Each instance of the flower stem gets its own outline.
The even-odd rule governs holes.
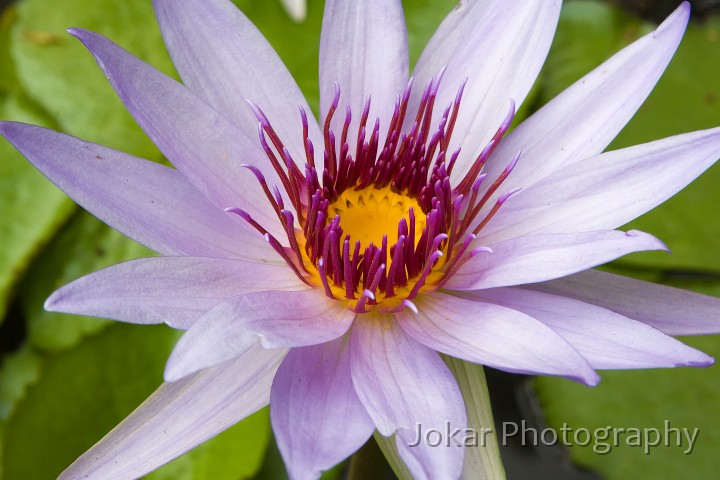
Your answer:
[[[505,480],[506,476],[500,455],[484,370],[481,365],[474,364],[446,356],[444,360],[455,376],[463,396],[466,406],[468,421],[468,428],[478,432],[478,444],[466,447],[462,479],[473,480]],[[400,457],[395,445],[395,437],[383,437],[376,430],[374,437],[387,460],[400,480],[412,480],[412,477]]]
[[[490,480],[505,480],[505,473],[500,454],[484,370],[481,365],[474,364],[450,357],[445,357],[446,362],[456,378],[465,401],[468,419],[468,427],[478,432],[492,430],[488,435],[481,435],[477,438],[484,440],[478,445],[466,448],[465,458],[462,478],[467,479]]]

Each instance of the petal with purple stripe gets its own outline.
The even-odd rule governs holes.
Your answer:
[[[79,38],[93,55],[128,110],[161,151],[186,178],[204,195],[219,208],[239,207],[247,211],[275,236],[283,236],[284,232],[253,173],[242,167],[244,163],[261,167],[267,164],[267,159],[249,133],[239,129],[187,88],[132,55],[101,35],[86,30],[70,29],[70,33]],[[268,167],[263,170],[270,183],[278,183],[274,169]]]
[[[213,258],[185,257],[160,257],[134,260],[109,267],[76,280],[54,292],[45,303],[45,309],[53,311],[100,317],[139,324],[166,323],[174,328],[189,329],[195,321],[219,303],[240,294],[266,290],[304,290],[308,288],[286,265]]]
[[[334,100],[336,82],[341,92],[336,112],[331,125],[339,143],[347,108],[350,107],[357,125],[367,98],[371,97],[368,129],[372,128],[376,118],[383,122],[388,122],[393,112],[396,98],[405,89],[408,79],[408,54],[407,37],[401,0],[344,1],[340,0],[328,0],[325,4],[320,51],[320,77],[321,109],[323,123]],[[348,139],[351,154],[355,150],[356,132],[351,129]],[[381,132],[387,130],[388,124],[382,124]]]
[[[666,246],[653,236],[639,231],[597,231],[572,234],[546,234],[515,238],[491,245],[491,251],[483,250],[464,263],[452,277],[446,282],[445,287],[453,290],[470,290],[527,284],[555,279],[604,264],[628,253],[651,250],[667,250]]]
[[[174,381],[202,369],[207,368],[240,355],[260,341],[263,347],[271,349],[315,345],[339,338],[349,329],[356,315],[342,302],[328,298],[319,290],[311,289],[300,291],[263,291],[236,296],[218,305],[196,321],[177,343],[166,365],[165,375],[166,381]]]
[[[704,335],[720,333],[720,298],[713,297],[671,287],[595,270],[589,270],[560,279],[526,286],[534,290],[573,298],[608,309],[651,326],[669,335]]]
[[[673,196],[715,163],[720,156],[720,127],[675,136],[602,154],[598,156],[574,162],[561,170],[523,190],[505,203],[500,212],[480,231],[487,243],[525,235],[562,232],[567,233],[618,228]]]
[[[437,291],[417,299],[418,314],[403,312],[396,314],[399,324],[409,335],[430,348],[461,359],[516,373],[564,376],[591,385],[595,384],[600,380],[591,366],[573,346],[550,328],[524,313],[499,305],[477,300],[473,297],[473,293],[464,294],[462,298]]]
[[[410,112],[419,104],[423,88],[442,68],[446,67],[436,102],[440,112],[453,101],[460,85],[467,79],[459,115],[454,130],[451,151],[461,146],[463,150],[455,170],[458,175],[463,175],[492,137],[504,119],[513,100],[519,108],[535,81],[549,51],[559,16],[561,4],[560,0],[526,0],[522,1],[485,0],[481,1],[461,1],[442,23],[424,50],[415,68],[416,89],[413,94]]]
[[[577,160],[597,155],[605,149],[635,113],[645,100],[668,65],[681,40],[688,21],[690,8],[688,2],[684,3],[654,31],[638,40],[618,53],[564,91],[519,125],[500,142],[494,155],[485,170],[489,178],[496,178],[519,150],[523,151],[523,158],[505,184],[503,191],[518,187],[526,188]]]
[[[155,11],[167,47],[184,84],[243,131],[256,137],[258,121],[248,106],[247,98],[261,107],[271,120],[274,128],[295,160],[303,165],[305,146],[300,131],[300,117],[297,108],[302,106],[307,112],[311,111],[298,86],[272,47],[258,30],[232,2],[225,0],[153,0]],[[322,135],[312,116],[309,120],[310,137],[317,148],[321,147]]]
[[[463,468],[464,449],[453,443],[431,446],[423,433],[435,428],[442,433],[447,427],[465,429],[468,423],[462,397],[454,377],[438,354],[407,336],[390,315],[369,313],[364,315],[355,324],[350,335],[351,368],[353,383],[360,399],[381,434],[385,436],[396,435],[396,444],[402,458],[415,478],[424,479],[445,478],[458,478]]]
[[[50,130],[35,126],[12,122],[0,122],[0,134],[13,144],[35,167],[76,202],[115,229],[161,254],[280,260],[263,239],[213,205],[178,172],[165,166]]]
[[[329,469],[349,456],[363,445],[372,434],[375,428],[373,423],[359,399],[352,384],[347,336],[337,340],[314,346],[294,348],[288,353],[275,376],[271,392],[271,418],[277,443],[291,477],[299,480],[319,478],[321,471]]]
[[[494,303],[526,314],[548,326],[565,339],[596,369],[667,368],[682,366],[707,366],[714,362],[711,357],[680,342],[645,324],[628,318],[606,309],[570,298],[517,288],[501,288],[469,292],[463,296],[482,302]]]

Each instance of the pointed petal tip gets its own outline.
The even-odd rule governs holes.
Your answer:
[[[670,249],[666,244],[656,237],[648,233],[642,231],[636,230],[629,230],[625,232],[628,237],[638,238],[639,241],[642,241],[647,244],[648,250],[662,250],[671,253]]]
[[[601,381],[601,377],[593,370],[582,376],[572,377],[568,377],[583,384],[590,387],[594,387],[598,385]]]
[[[170,357],[166,363],[165,368],[163,372],[163,377],[164,381],[169,383],[176,382],[195,372],[195,370],[189,371],[187,368],[183,369],[181,363],[177,361],[173,361],[173,357],[172,353]]]
[[[100,39],[108,40],[100,34],[81,28],[72,27],[66,30],[70,35],[78,39],[90,52],[95,58],[103,72],[108,76],[105,66],[100,57],[96,54],[97,46],[96,41]]]
[[[45,128],[34,125],[30,125],[22,122],[12,121],[0,121],[0,135],[13,144],[15,144],[16,137],[20,136],[28,130],[31,129],[40,129],[45,130]]]
[[[45,300],[44,305],[44,309],[49,312],[60,312],[60,306],[62,302],[62,298],[61,289],[55,291]]]
[[[83,41],[83,38],[89,36],[90,32],[87,30],[81,28],[75,27],[71,27],[66,29],[66,32],[72,36],[73,36]]]
[[[676,10],[684,13],[689,16],[690,13],[692,8],[689,0],[684,0],[679,6]]]
[[[689,21],[691,10],[691,6],[690,2],[686,0],[681,3],[661,24],[656,31],[659,32],[667,28],[678,26],[683,33]]]
[[[4,121],[0,121],[0,135],[1,135],[7,139],[8,134],[11,130],[11,125],[16,122]]]
[[[696,351],[696,355],[695,358],[688,359],[686,362],[678,363],[677,366],[681,366],[699,368],[709,367],[715,364],[715,358],[704,353],[700,351]]]

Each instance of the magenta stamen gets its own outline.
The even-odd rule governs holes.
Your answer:
[[[403,267],[402,261],[403,259],[403,244],[405,240],[405,237],[401,235],[395,245],[390,267],[387,278],[386,291],[386,296],[390,297],[394,296],[394,286],[396,279],[396,272]]]
[[[276,198],[274,198],[267,184],[266,180],[264,176],[258,168],[252,165],[246,164],[242,164],[241,167],[249,170],[253,173],[260,184],[266,196],[267,197],[276,213],[279,215],[281,209],[283,208],[277,200],[278,197],[281,199],[279,192],[275,186],[276,192],[277,198]],[[278,218],[282,221],[282,216]]]
[[[518,189],[513,189],[501,194],[481,222],[476,218],[516,166],[520,155],[515,156],[500,175],[488,188],[484,187],[487,174],[481,172],[514,120],[515,108],[512,101],[508,112],[492,138],[470,166],[456,188],[451,187],[451,175],[462,150],[459,146],[450,155],[449,148],[459,114],[467,79],[461,83],[453,99],[439,112],[435,107],[445,70],[444,66],[429,82],[422,93],[417,110],[407,119],[413,83],[411,78],[404,91],[395,98],[392,114],[381,136],[379,117],[368,127],[371,99],[367,97],[357,125],[353,126],[353,113],[348,106],[342,119],[332,123],[340,103],[341,87],[337,84],[322,127],[323,141],[322,164],[316,167],[308,115],[304,108],[299,107],[304,151],[306,161],[303,174],[273,128],[268,118],[258,106],[248,102],[259,123],[258,134],[261,146],[277,174],[284,192],[269,184],[258,168],[249,166],[278,217],[288,238],[289,247],[285,248],[243,209],[229,209],[259,231],[301,278],[300,268],[310,273],[315,266],[328,298],[335,298],[331,288],[343,289],[345,299],[352,300],[360,296],[354,310],[365,313],[368,304],[375,304],[397,295],[413,281],[412,289],[393,311],[408,308],[417,314],[418,309],[412,301],[424,286],[432,271],[442,274],[432,287],[439,288],[467,259],[483,250],[468,251],[475,236],[470,230],[477,234]],[[384,234],[381,244],[364,246],[356,239],[351,252],[352,237],[344,234],[341,221],[331,206],[346,190],[381,189],[389,187],[393,192],[415,199],[422,211],[424,228],[419,228],[416,211],[412,208],[398,221],[396,241]],[[305,238],[303,248],[295,235],[295,218]],[[348,139],[353,137],[351,127],[357,132],[356,145],[350,145]],[[283,195],[293,207],[284,209]],[[362,203],[355,208],[366,208]]]
[[[325,291],[326,296],[332,299],[335,298],[329,285],[325,270],[324,261],[322,257],[317,261],[319,275]]]
[[[307,280],[302,274],[299,270],[295,263],[289,256],[285,250],[282,246],[273,236],[268,233],[267,232],[264,236],[265,239],[271,246],[283,259],[293,271],[300,280],[309,285],[311,284]]]
[[[487,190],[480,201],[474,206],[472,211],[470,214],[470,218],[476,217],[490,198],[502,184],[516,166],[522,152],[518,152],[511,162]]]
[[[452,261],[448,262],[446,267],[444,277],[437,286],[440,287],[456,272],[469,257],[464,257],[465,253],[473,241],[476,237],[474,234],[468,234],[462,244],[459,248]]]
[[[344,276],[344,280],[346,292],[346,298],[351,299],[355,299],[354,290],[354,284],[352,272],[353,272],[352,266],[350,258],[350,245],[349,247],[350,236],[346,236],[346,237],[343,243],[343,256]]]
[[[259,232],[263,235],[268,234],[267,230],[254,220],[250,215],[250,214],[243,210],[235,207],[225,209],[225,212],[235,214],[239,216],[248,223]]]
[[[355,310],[358,313],[366,313],[365,306],[368,299],[375,300],[375,296],[373,292],[368,289],[364,289],[362,294],[356,305]]]
[[[423,270],[415,285],[408,296],[407,299],[411,300],[415,298],[422,287],[425,283],[425,281],[430,272],[432,267],[436,260],[440,258],[444,254],[440,251],[436,251],[431,254]]]
[[[302,258],[300,249],[299,245],[295,236],[294,227],[294,217],[291,211],[286,210],[282,210],[281,213],[285,219],[285,227],[286,233],[290,242],[291,250],[295,253],[298,258],[298,262],[302,263],[301,258]]]
[[[475,227],[474,232],[476,234],[483,228],[487,225],[487,224],[494,216],[501,207],[509,198],[517,193],[523,189],[518,187],[513,189],[512,189],[500,196],[493,207],[488,213],[482,221]]]

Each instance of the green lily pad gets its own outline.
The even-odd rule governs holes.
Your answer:
[[[675,56],[653,92],[637,114],[611,145],[610,150],[647,142],[676,134],[720,126],[720,84],[716,81],[720,74],[720,19],[714,18],[701,25],[691,23]],[[623,228],[648,231],[665,241],[673,252],[672,256],[656,252],[626,257],[622,261],[622,265],[720,271],[720,227],[715,206],[720,202],[720,191],[716,188],[720,179],[720,167],[716,166],[676,196]],[[563,9],[558,31],[544,71],[542,99],[544,103],[626,45],[654,28],[609,5],[590,1],[580,1],[567,3]]]
[[[715,366],[707,369],[670,369],[601,372],[602,380],[599,386],[590,388],[562,379],[543,377],[536,379],[536,386],[549,426],[559,433],[566,428],[569,451],[574,462],[601,473],[607,480],[634,478],[716,478],[716,454],[720,446],[720,417],[718,410],[720,403],[720,370]],[[717,357],[720,353],[720,337],[698,337],[682,339],[688,344]],[[632,438],[635,434],[630,429],[641,429],[640,441]]]
[[[3,468],[6,478],[25,478],[29,479],[54,478],[76,458],[112,428],[157,387],[162,378],[163,363],[177,337],[177,333],[164,326],[141,327],[119,324],[84,342],[75,349],[46,357],[42,360],[40,378],[27,392],[6,423],[3,446]]]
[[[6,93],[20,90],[19,84],[14,67],[14,63],[11,57],[9,46],[11,35],[11,28],[17,18],[16,9],[13,7],[8,7],[0,11],[0,92]]]
[[[0,479],[3,475],[2,456],[5,424],[17,405],[24,397],[28,387],[39,379],[41,360],[39,355],[27,348],[23,348],[19,351],[7,356],[3,359],[0,371]]]
[[[81,211],[76,215],[30,268],[20,288],[20,300],[28,321],[28,341],[34,347],[41,350],[54,351],[70,348],[76,345],[83,336],[97,332],[107,326],[111,321],[88,317],[48,312],[43,309],[44,300],[56,289],[82,276],[114,264],[134,258],[153,256],[153,252],[107,226],[85,211]]]
[[[2,445],[3,472],[8,479],[29,479],[54,478],[73,461],[139,405],[161,382],[164,363],[180,333],[165,326],[144,326],[116,324],[97,335],[86,339],[75,349],[47,356],[40,361],[39,376],[21,401],[17,403],[6,424]],[[228,479],[249,478],[259,469],[270,435],[270,429],[267,409],[261,411],[150,475],[150,479]],[[13,366],[13,370],[37,372],[37,364]],[[12,390],[14,385],[10,384],[4,390]],[[0,401],[6,401],[3,390]]]

